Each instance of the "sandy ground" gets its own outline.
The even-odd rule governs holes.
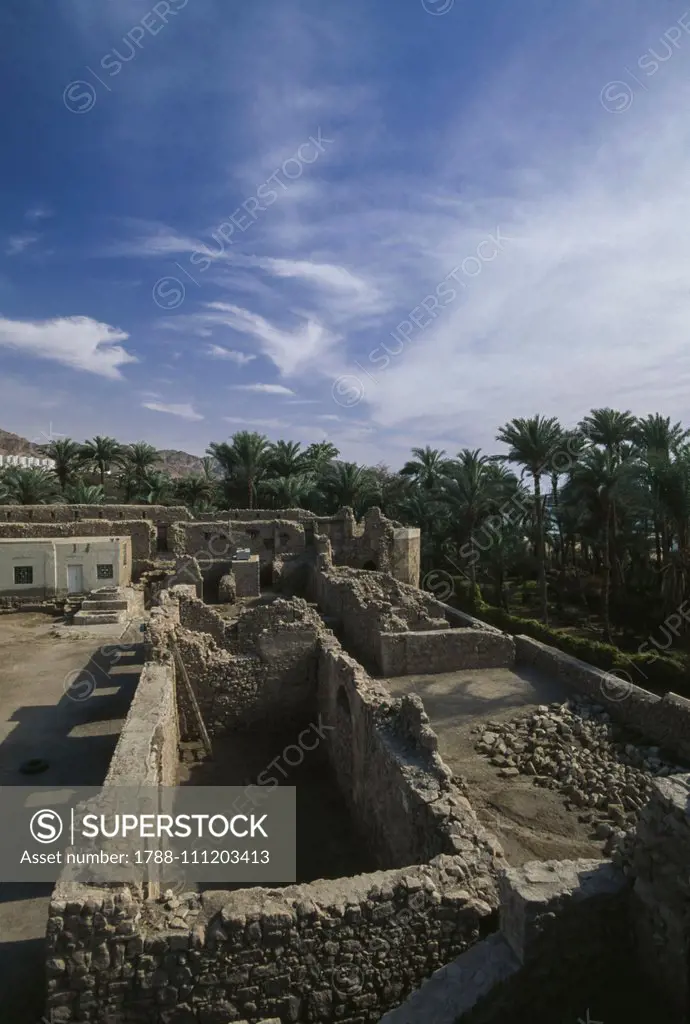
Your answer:
[[[590,839],[590,827],[578,821],[577,813],[566,810],[562,796],[555,792],[534,786],[530,778],[503,779],[488,759],[473,749],[477,737],[471,729],[489,720],[502,721],[532,711],[539,705],[567,699],[568,694],[559,684],[524,670],[488,669],[382,679],[393,694],[418,693],[439,739],[439,753],[455,775],[464,777],[468,785],[470,800],[479,818],[500,840],[509,863],[516,866],[533,859],[561,859],[602,856],[602,843]]]
[[[0,615],[0,786],[27,786],[98,785],[103,781],[141,670],[141,648],[125,653],[116,664],[113,647],[125,627],[78,631],[58,639],[52,618],[37,612]],[[45,928],[51,885],[0,882],[0,1020],[28,1024],[40,1020],[44,1004],[43,973]],[[33,757],[47,760],[48,769],[38,775],[22,775],[19,766]],[[133,626],[122,638],[122,642],[137,640],[139,627]]]

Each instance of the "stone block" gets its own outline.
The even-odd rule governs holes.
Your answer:
[[[236,594],[237,598],[247,598],[260,596],[260,561],[258,555],[253,555],[247,560],[232,560],[232,570],[235,580]]]
[[[603,898],[612,899],[620,894],[627,884],[625,876],[609,862],[594,860],[570,861],[534,861],[517,868],[507,868],[499,881],[500,898],[500,929],[521,964],[539,951],[539,943],[545,931],[555,918],[574,908],[572,904],[577,904],[584,915],[588,910],[580,905]]]

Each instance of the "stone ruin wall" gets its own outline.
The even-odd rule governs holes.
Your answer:
[[[515,640],[518,664],[536,668],[552,678],[557,679],[573,691],[586,695],[605,708],[614,720],[653,741],[670,753],[685,761],[690,761],[690,700],[668,691],[662,697],[526,636],[516,636]]]
[[[339,623],[348,642],[365,663],[382,675],[395,676],[408,674],[452,671],[468,668],[511,667],[515,660],[515,644],[510,636],[474,620],[448,622],[446,607],[425,592],[401,582],[387,573],[366,573],[348,568],[331,568],[312,570],[308,592],[324,612]]]
[[[317,659],[316,701],[322,721],[336,729],[323,732],[335,770],[357,816],[369,832],[383,870],[362,876],[273,889],[248,889],[145,901],[143,884],[98,891],[60,880],[51,903],[49,933],[50,1008],[56,1021],[102,1021],[110,1011],[118,1024],[137,1021],[223,1024],[240,1016],[253,1023],[267,1017],[352,1022],[377,1021],[387,1010],[386,1024],[404,1024],[407,1006],[394,1009],[437,968],[448,964],[433,981],[441,986],[439,1007],[465,1024],[497,1024],[518,1007],[541,1024],[562,1006],[564,994],[597,978],[604,987],[615,971],[638,960],[684,1008],[687,997],[687,949],[690,927],[685,869],[690,858],[689,778],[657,780],[622,872],[608,862],[546,862],[505,870],[496,840],[480,826],[467,799],[437,755],[436,738],[418,698],[390,698],[315,620]],[[113,761],[150,778],[172,771],[177,737],[170,697],[161,701],[161,687],[172,695],[174,686],[167,647],[171,635],[181,635],[179,619],[209,625],[191,588],[180,588],[179,596],[164,595],[151,641],[148,685],[138,691],[129,716]],[[526,638],[517,638],[520,660],[552,673],[605,705],[610,676]],[[680,698],[608,691],[609,710],[649,721],[650,709],[685,711]],[[244,641],[226,635],[228,648],[256,647],[276,612],[270,605],[245,618]],[[664,733],[670,743],[685,742],[683,728]],[[301,615],[315,615],[300,602],[289,602]],[[213,658],[229,658],[229,650],[216,649]],[[494,931],[499,904],[501,931]]]
[[[320,620],[303,602],[277,601],[269,606],[258,606],[245,612],[237,624],[225,624],[217,615],[216,636],[223,630],[219,645],[206,629],[213,612],[200,615],[196,598],[181,596],[179,600],[181,628],[176,629],[175,640],[190,678],[210,735],[219,736],[239,728],[249,728],[261,721],[274,719],[289,727],[292,722],[301,723],[314,708],[318,665],[317,639],[321,630]]]
[[[399,866],[361,876],[271,889],[257,888],[226,892],[211,891],[154,901],[144,899],[145,883],[109,889],[84,888],[63,875],[52,896],[48,927],[49,1008],[56,1024],[79,1021],[149,1022],[219,1024],[241,1017],[250,1022],[277,1016],[286,1024],[302,1015],[315,1020],[350,1022],[376,1021],[384,1011],[396,1005],[436,969],[482,938],[493,922],[497,903],[495,875],[502,853],[478,822],[464,795],[452,785],[420,702],[386,696],[315,620],[318,674],[317,704],[326,721],[337,720],[339,689],[347,687],[358,759],[350,799],[367,824],[387,813],[390,819],[372,835],[379,859]],[[174,711],[174,677],[167,643],[179,630],[174,604],[196,601],[189,588],[178,596],[168,595],[153,619],[148,652],[159,661],[149,662],[119,740],[109,779],[170,782],[178,734]],[[260,642],[265,626],[256,621],[246,632]],[[381,779],[380,794],[372,795],[371,777]],[[437,854],[428,864],[401,863]],[[311,611],[297,601],[295,618]],[[257,609],[269,622],[271,607]]]
[[[248,548],[252,554],[258,555],[262,567],[268,567],[277,559],[304,555],[306,543],[303,525],[294,521],[274,519],[270,521],[231,520],[219,520],[217,515],[213,520],[201,523],[176,523],[168,530],[168,545],[171,552],[178,558],[185,556],[196,558],[205,580],[219,581],[227,572],[237,549]]]
[[[301,522],[316,519],[315,514],[300,508],[291,509],[224,509],[206,513],[195,512],[191,518],[199,522],[216,522],[220,520],[227,522],[228,519],[245,521],[260,520],[289,520]]]
[[[634,880],[631,913],[637,946],[641,954],[639,958],[640,969],[666,992],[684,1024],[690,1017],[690,980],[688,958],[690,946],[690,883],[687,878],[690,861],[690,775],[655,780],[651,799],[641,814],[632,848],[622,867],[626,874]]]
[[[0,522],[31,523],[69,522],[77,520],[101,519],[111,521],[144,519],[160,525],[170,525],[175,522],[189,520],[193,518],[186,506],[136,505],[131,504],[113,505],[107,504],[97,505],[93,504],[85,505],[56,503],[45,505],[0,505]]]

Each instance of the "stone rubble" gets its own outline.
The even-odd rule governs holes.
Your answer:
[[[561,704],[540,705],[534,713],[503,722],[490,721],[475,730],[480,737],[474,746],[498,768],[501,778],[510,779],[523,775],[532,777],[535,785],[560,791],[572,809],[580,810],[579,821],[592,824],[593,838],[605,841],[605,852],[609,855],[620,852],[628,842],[637,823],[640,812],[650,799],[652,779],[682,773],[687,770],[664,759],[659,747],[637,745],[627,741],[604,708],[580,694]]]

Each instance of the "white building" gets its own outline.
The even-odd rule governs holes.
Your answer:
[[[4,469],[9,467],[32,468],[40,468],[48,470],[52,469],[54,465],[54,460],[47,458],[23,455],[6,455],[0,454],[0,469]]]
[[[131,581],[131,537],[78,537],[41,539],[35,538],[0,538],[0,597],[26,597],[46,599],[74,594],[85,594],[97,589],[110,586],[119,587],[127,586]]]

